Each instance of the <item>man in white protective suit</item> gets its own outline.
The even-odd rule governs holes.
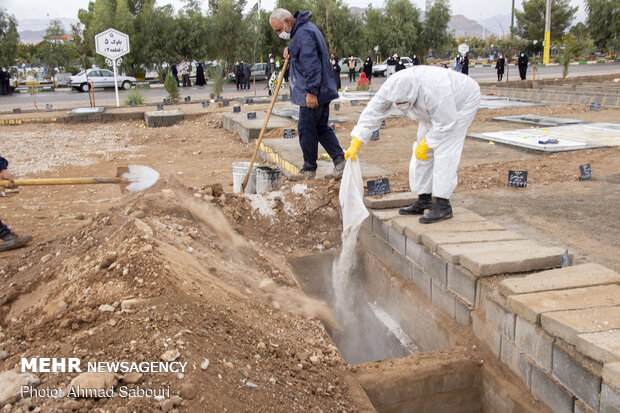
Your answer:
[[[449,199],[457,185],[457,171],[467,129],[474,118],[480,102],[480,90],[478,84],[467,76],[444,68],[425,66],[416,66],[400,71],[388,78],[364,110],[351,134],[352,138],[350,146],[344,155],[346,159],[355,157],[362,144],[367,143],[394,106],[419,124],[409,174],[411,190],[419,195],[417,201],[405,208],[400,209],[399,213],[403,215],[424,214],[426,209],[432,209],[418,220],[422,223],[432,223],[453,217]],[[436,200],[433,205],[433,195]]]

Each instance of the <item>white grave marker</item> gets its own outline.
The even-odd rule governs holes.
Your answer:
[[[120,58],[130,52],[129,39],[128,35],[111,28],[95,35],[95,44],[97,53],[107,58],[106,63],[114,68],[114,82],[117,107],[120,106],[118,92],[117,68],[123,60]]]

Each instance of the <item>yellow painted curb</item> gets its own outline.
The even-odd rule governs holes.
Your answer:
[[[279,154],[274,151],[269,147],[261,143],[260,150],[264,152],[271,160],[277,164],[283,169],[296,176],[300,171],[300,169],[288,161],[282,158]]]

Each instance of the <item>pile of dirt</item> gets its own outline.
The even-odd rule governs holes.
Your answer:
[[[89,361],[154,361],[174,359],[188,364],[184,373],[118,374],[110,380],[133,388],[170,389],[171,398],[160,401],[150,398],[20,398],[6,411],[26,411],[39,407],[44,411],[168,411],[175,408],[185,411],[282,411],[283,405],[287,411],[356,411],[361,405],[347,366],[321,322],[334,323],[325,304],[302,295],[286,260],[272,247],[287,244],[286,238],[278,240],[278,226],[298,223],[299,239],[309,248],[319,240],[317,232],[332,240],[338,232],[338,215],[329,195],[338,192],[333,182],[328,188],[291,186],[282,191],[273,216],[260,216],[259,207],[253,212],[251,199],[228,195],[218,198],[227,214],[237,214],[234,226],[247,232],[261,232],[269,244],[248,243],[232,229],[219,208],[170,183],[160,183],[144,194],[135,195],[107,212],[98,214],[74,234],[33,246],[4,261],[0,276],[4,287],[0,293],[0,373],[19,368],[21,357],[79,357],[84,365]],[[39,388],[67,388],[78,373],[38,373]],[[306,206],[306,213],[295,214],[292,204]],[[333,218],[322,215],[331,207]]]

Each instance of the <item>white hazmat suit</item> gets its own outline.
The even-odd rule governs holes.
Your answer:
[[[419,122],[417,140],[413,146],[414,152],[410,166],[409,176],[411,190],[418,194],[431,194],[435,197],[449,199],[457,185],[457,170],[467,130],[477,111],[480,100],[480,89],[477,83],[469,77],[445,68],[426,66],[417,66],[402,70],[389,77],[363,111],[351,135],[365,144],[369,141],[373,132],[378,129],[394,104],[409,117]],[[415,158],[415,148],[424,138],[429,148],[427,161]]]

